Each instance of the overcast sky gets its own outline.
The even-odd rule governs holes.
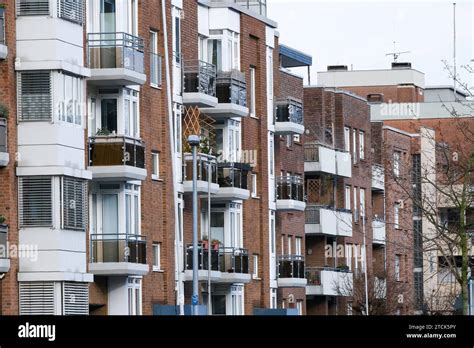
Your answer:
[[[453,63],[453,2],[448,0],[412,1],[404,0],[394,1],[372,0],[359,1],[339,0],[268,0],[268,16],[279,23],[280,42],[300,50],[313,56],[312,83],[315,84],[317,71],[325,71],[328,65],[341,64],[358,69],[389,68],[393,58],[385,55],[394,51],[394,41],[396,41],[396,51],[411,51],[400,57],[399,61],[408,61],[413,63],[413,67],[426,73],[426,83],[430,85],[453,84],[443,69],[442,59]],[[457,58],[459,66],[470,63],[474,56],[474,6],[471,0],[457,0]],[[464,81],[474,81],[474,76],[459,68]]]

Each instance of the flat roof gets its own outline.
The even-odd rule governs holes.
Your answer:
[[[279,44],[279,52],[281,59],[281,65],[285,68],[304,67],[308,66],[312,66],[313,60],[312,56],[295,49],[283,44]]]

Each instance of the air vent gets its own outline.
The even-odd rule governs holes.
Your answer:
[[[412,68],[412,64],[408,62],[393,62],[392,65],[392,69],[396,70],[397,69],[410,69]]]
[[[367,96],[367,100],[369,103],[378,104],[382,103],[384,102],[384,98],[383,94],[376,93],[374,94],[368,94]]]
[[[327,67],[327,71],[348,71],[348,66],[346,65],[331,65]]]

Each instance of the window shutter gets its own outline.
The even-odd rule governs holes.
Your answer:
[[[58,17],[81,25],[84,23],[84,0],[58,0],[57,3],[58,13]]]
[[[22,72],[18,73],[18,98],[18,117],[20,121],[52,121],[52,86],[51,71],[30,71],[28,72]]]
[[[53,219],[52,208],[52,177],[21,177],[19,180],[19,218],[20,228],[29,227],[51,227]]]
[[[87,226],[87,181],[65,177],[62,180],[62,211],[63,215],[62,224],[64,229],[85,230]]]
[[[63,315],[89,315],[89,287],[87,283],[64,282],[63,287]]]
[[[55,315],[55,291],[54,282],[21,282],[19,285],[19,297],[20,315]]]
[[[49,0],[16,0],[16,6],[17,16],[28,16],[45,15],[49,15]]]

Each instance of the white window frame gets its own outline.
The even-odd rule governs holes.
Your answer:
[[[398,202],[397,201],[394,205],[394,228],[396,229],[400,229],[400,214],[401,204]]]
[[[302,300],[297,300],[296,302],[296,306],[298,313],[298,315],[302,316],[303,314],[303,307],[304,301]]]
[[[395,280],[399,282],[400,280],[401,282],[401,256],[399,255],[395,255],[394,268],[395,276]]]
[[[159,53],[158,49],[159,45],[159,34],[158,32],[154,30],[150,30],[150,83],[151,87],[156,88],[160,88],[161,83],[160,82],[160,77],[161,73],[160,68],[161,68],[160,63],[159,65],[157,60],[156,72],[156,76],[152,76],[152,64],[154,64],[153,59],[155,59],[155,54],[157,57]],[[155,81],[157,82],[152,82]]]
[[[142,316],[142,278],[128,277],[127,282],[128,306],[129,316]]]
[[[249,68],[250,74],[250,109],[250,116],[253,117],[257,117],[256,112],[256,68],[252,66]]]
[[[358,161],[357,152],[358,154],[357,147],[357,130],[355,129],[353,129],[352,140],[353,142],[352,147],[353,145],[352,154],[353,158],[353,162],[355,165]]]
[[[152,244],[153,260],[153,270],[154,272],[158,272],[162,271],[161,266],[161,243],[154,243]]]
[[[393,174],[396,178],[400,177],[400,173],[401,157],[402,157],[400,151],[395,151],[393,154]]]
[[[353,205],[354,221],[357,222],[359,221],[359,204],[358,200],[357,187],[354,186],[353,189]]]
[[[366,189],[362,188],[359,189],[360,201],[360,214],[362,218],[365,218],[366,216]]]
[[[292,255],[292,241],[293,237],[290,235],[288,235],[287,238],[287,248],[288,252],[287,255]]]
[[[258,198],[258,174],[254,173],[251,174],[252,190],[251,197],[254,198]]]
[[[347,210],[351,210],[351,192],[352,194],[351,186],[347,185],[345,187],[345,209]]]
[[[295,237],[295,255],[302,256],[303,254],[303,245],[302,238],[300,237]]]
[[[351,136],[350,131],[351,131],[349,127],[344,127],[344,148],[346,152],[350,153],[351,141]]]
[[[257,254],[253,254],[253,279],[259,279],[259,255]]]
[[[361,130],[359,130],[359,157],[361,160],[365,160],[365,132]]]
[[[160,153],[156,151],[155,153],[155,151],[151,153],[152,159],[152,180],[158,181],[159,179],[160,181]]]

